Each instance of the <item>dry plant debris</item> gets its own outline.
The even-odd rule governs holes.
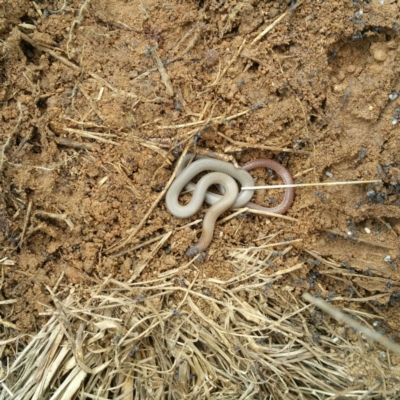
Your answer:
[[[296,399],[300,397],[322,399],[343,396],[351,399],[372,398],[378,394],[383,383],[383,376],[378,377],[370,391],[362,389],[365,383],[374,378],[368,375],[368,362],[379,363],[383,375],[389,373],[396,382],[396,369],[390,367],[389,359],[395,357],[361,339],[355,342],[349,340],[354,334],[328,319],[324,319],[308,306],[281,288],[279,282],[285,273],[268,275],[265,264],[252,263],[246,264],[233,258],[232,263],[240,269],[236,276],[226,281],[214,279],[201,279],[199,270],[192,281],[185,280],[177,273],[140,283],[122,283],[108,276],[98,287],[83,290],[60,301],[53,294],[54,308],[47,308],[48,321],[10,366],[0,398],[6,400],[10,398],[22,400],[92,398],[148,398],[161,399],[169,397],[190,399],[251,398],[272,395],[276,398]],[[396,385],[388,382],[384,385],[387,398],[394,394]],[[347,354],[347,364],[343,365],[343,354]],[[178,292],[180,300],[172,300]]]

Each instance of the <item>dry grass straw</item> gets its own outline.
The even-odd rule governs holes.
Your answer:
[[[329,314],[339,322],[343,322],[357,331],[363,333],[367,337],[379,343],[383,346],[392,351],[400,354],[400,346],[392,342],[385,337],[379,333],[355,321],[348,316],[337,309],[333,307],[327,302],[321,299],[315,298],[308,293],[304,293],[302,297],[307,301],[315,305],[321,309],[325,312]]]
[[[150,52],[156,64],[156,65],[161,77],[161,79],[166,89],[168,96],[173,97],[174,95],[174,91],[173,86],[167,71],[164,65],[157,52],[157,43],[153,44],[155,45],[149,46]]]
[[[302,268],[302,263],[270,274],[267,260],[274,247],[285,247],[282,254],[291,248],[290,243],[271,243],[267,241],[266,245],[249,249],[237,249],[230,261],[236,273],[229,279],[199,279],[200,274],[193,262],[147,281],[122,283],[108,276],[99,286],[80,290],[62,300],[52,295],[55,308],[48,309],[49,321],[15,358],[3,383],[8,388],[0,392],[0,400],[80,399],[257,399],[261,398],[282,399],[338,399],[340,394],[347,399],[371,399],[384,393],[388,400],[395,391],[387,383],[371,382],[359,376],[358,364],[372,359],[384,373],[389,369],[387,360],[378,357],[379,349],[373,350],[362,340],[349,341],[342,328],[325,319],[315,320],[315,313],[310,305],[304,303],[286,287],[281,286],[281,280],[289,274]]]
[[[253,45],[263,38],[266,34],[272,30],[279,22],[286,17],[286,15],[298,7],[303,3],[303,0],[298,0],[292,8],[291,10],[287,10],[273,22],[264,29],[251,43],[251,45]]]
[[[295,184],[288,184],[274,185],[254,186],[242,187],[242,190],[260,190],[268,189],[291,188],[311,187],[320,186],[331,186],[348,185],[361,184],[380,183],[383,181],[379,180],[363,180],[361,181],[348,181],[326,182],[307,183]]]
[[[22,121],[23,114],[22,107],[20,101],[17,101],[17,106],[19,113],[18,119],[15,126],[7,136],[7,138],[5,142],[1,147],[0,152],[0,173],[2,172],[5,159],[5,154],[7,149],[11,142],[11,139],[17,131]]]

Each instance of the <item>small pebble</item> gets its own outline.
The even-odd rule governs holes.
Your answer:
[[[353,232],[349,231],[347,232],[348,236],[353,236]]]
[[[365,227],[364,229],[367,234],[370,234],[371,232],[371,230],[369,228]]]
[[[394,93],[390,93],[388,97],[389,97],[389,99],[393,101],[394,100],[398,97],[398,93],[396,92],[392,92]]]
[[[386,60],[387,55],[385,50],[383,49],[375,49],[373,52],[373,56],[376,61],[382,62]]]
[[[387,255],[384,259],[385,262],[391,262],[392,260],[390,255]]]
[[[331,172],[327,171],[326,174],[329,178],[333,178],[333,174]]]
[[[219,62],[219,55],[217,51],[213,49],[209,49],[205,51],[204,56],[204,62],[207,67],[211,67],[215,65]]]
[[[371,45],[370,52],[371,54],[375,60],[375,61],[382,62],[386,60],[387,56],[386,48],[384,47],[379,43],[375,43]]]
[[[356,70],[356,66],[352,64],[348,66],[347,67],[347,71],[350,73],[354,73]]]

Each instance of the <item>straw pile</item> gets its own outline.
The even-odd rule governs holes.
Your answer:
[[[371,399],[383,394],[385,399],[396,398],[396,371],[388,369],[389,353],[372,345],[369,341],[325,316],[312,305],[303,303],[290,287],[280,285],[281,278],[287,273],[300,268],[302,264],[268,275],[267,264],[255,256],[259,251],[235,249],[231,262],[237,270],[236,276],[226,281],[199,278],[201,274],[194,265],[194,278],[190,281],[183,277],[181,270],[169,271],[150,281],[123,283],[108,277],[99,287],[82,289],[61,301],[53,294],[54,308],[48,310],[49,321],[16,357],[8,371],[4,368],[0,400],[79,399],[266,399]],[[365,312],[357,316],[367,321]],[[381,370],[381,376],[375,376],[377,370]]]

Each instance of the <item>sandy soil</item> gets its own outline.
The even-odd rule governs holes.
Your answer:
[[[241,164],[259,157],[275,158],[287,167],[299,183],[381,180],[376,184],[323,186],[297,189],[294,204],[287,214],[295,221],[244,214],[217,225],[213,241],[204,260],[185,268],[181,275],[189,279],[199,267],[204,277],[226,278],[236,273],[231,261],[239,249],[280,242],[261,255],[269,260],[269,274],[302,263],[302,268],[284,276],[274,290],[290,291],[298,297],[304,290],[333,300],[334,306],[365,310],[386,320],[378,329],[394,339],[400,328],[399,310],[400,158],[400,90],[400,1],[305,1],[297,7],[288,8],[288,1],[156,1],[97,0],[83,6],[81,1],[37,1],[17,0],[10,2],[0,1],[0,13],[1,255],[0,301],[13,300],[2,307],[0,317],[8,322],[5,329],[34,334],[46,320],[46,305],[51,303],[50,289],[62,298],[84,285],[92,285],[110,274],[119,281],[148,279],[189,262],[184,253],[198,239],[202,223],[188,224],[202,215],[181,221],[168,213],[163,198],[156,203],[173,173],[176,152],[192,142],[191,151],[210,152]],[[164,84],[149,46],[155,46],[170,79],[170,86]],[[276,202],[281,192],[257,193],[256,202]],[[280,183],[265,171],[256,171],[257,184]],[[254,43],[257,36],[283,13],[288,13],[267,33]],[[151,214],[139,225],[154,204]]]

